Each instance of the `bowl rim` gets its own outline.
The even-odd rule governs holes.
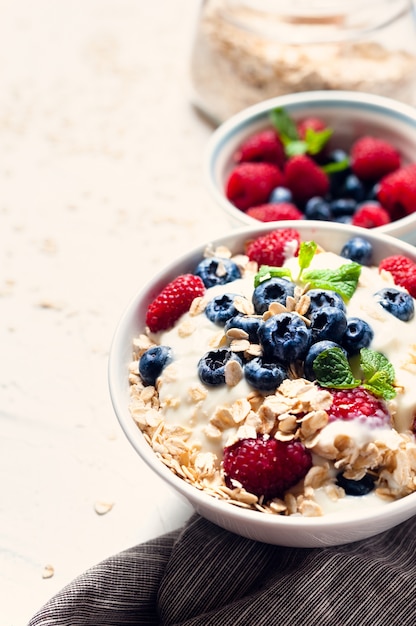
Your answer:
[[[385,96],[361,92],[337,90],[328,91],[322,90],[308,92],[304,91],[270,98],[248,107],[230,117],[217,127],[208,139],[203,156],[203,177],[210,195],[219,206],[223,208],[230,217],[241,224],[253,225],[258,221],[241,211],[230,202],[221,191],[216,183],[215,168],[216,162],[224,147],[236,134],[262,120],[271,109],[278,107],[289,107],[293,110],[297,108],[324,106],[347,106],[357,109],[364,109],[389,117],[416,129],[416,108],[410,105]],[[413,224],[416,238],[415,214],[411,214],[384,226],[375,227],[376,232],[399,235],[409,232],[409,224]]]
[[[416,515],[416,492],[383,505],[349,515],[347,519],[338,512],[316,517],[270,515],[263,515],[255,511],[243,509],[220,500],[196,488],[176,475],[158,459],[154,451],[146,441],[140,429],[129,412],[128,403],[128,366],[130,361],[122,356],[127,351],[130,356],[133,337],[131,333],[131,321],[136,316],[139,304],[149,298],[155,283],[166,281],[171,276],[178,275],[178,268],[183,267],[200,257],[208,243],[203,243],[189,250],[163,268],[150,280],[138,290],[127,305],[116,327],[110,347],[108,362],[108,383],[111,401],[117,418],[123,432],[143,461],[162,479],[196,508],[200,506],[218,515],[224,514],[228,519],[241,523],[254,522],[258,528],[273,528],[278,536],[280,526],[304,531],[345,529],[365,521],[389,520],[405,515],[401,521]],[[262,223],[255,227],[245,227],[223,234],[209,242],[216,246],[230,240],[243,240],[269,231],[275,228],[315,229],[319,231],[337,231],[348,237],[355,234],[376,240],[381,244],[390,246],[416,259],[416,247],[389,235],[352,226],[345,226],[330,222],[317,222],[309,221],[303,225],[296,221]],[[124,361],[124,374],[120,377],[120,368]]]

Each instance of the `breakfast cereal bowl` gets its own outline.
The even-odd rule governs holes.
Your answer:
[[[243,155],[240,149],[247,139],[266,129],[273,129],[270,113],[282,109],[295,126],[311,118],[319,119],[333,132],[320,156],[305,154],[317,162],[320,169],[327,167],[333,155],[341,150],[350,158],[350,147],[360,138],[369,137],[388,142],[400,154],[400,162],[391,165],[392,169],[402,169],[416,161],[416,112],[413,107],[388,98],[369,94],[343,91],[312,91],[281,96],[267,100],[246,109],[228,119],[213,132],[207,146],[204,164],[204,175],[211,197],[224,210],[233,226],[255,225],[256,221],[271,221],[271,217],[252,216],[247,211],[250,200],[233,199],[233,192],[227,191],[232,171],[238,166],[236,158],[244,161],[270,159],[259,151],[259,146]],[[402,207],[403,193],[409,193],[399,189],[400,184],[393,181],[398,195],[394,199],[383,191],[382,211],[369,219],[363,214],[357,218],[357,208],[368,202],[378,201],[374,178],[361,168],[358,188],[353,185],[356,181],[355,172],[346,166],[345,171],[353,174],[345,184],[345,177],[339,182],[340,172],[329,175],[333,182],[338,175],[338,180],[323,197],[330,202],[336,201],[334,211],[319,213],[319,219],[347,223],[358,220],[357,225],[366,227],[369,223],[375,231],[391,235],[412,243],[416,244],[416,211],[412,212],[416,207],[416,167],[412,174],[412,186],[406,211]],[[254,196],[251,207],[276,202],[287,202],[285,197],[275,200],[271,192],[274,182],[262,194]],[[300,211],[299,219],[316,219],[316,210],[308,208],[304,197],[293,202]],[[303,185],[307,174],[292,168],[291,178],[295,180],[295,184]],[[277,165],[287,178],[287,154],[286,166],[278,156]],[[393,173],[379,170],[377,174],[378,181]],[[348,202],[340,205],[339,199],[355,198],[356,204]],[[312,186],[311,195],[321,196],[319,185],[316,194]],[[284,180],[276,182],[278,187],[287,185]],[[361,175],[367,176],[366,180],[361,180]],[[349,187],[342,191],[341,185]]]
[[[201,403],[201,385],[188,382],[195,373],[188,366],[191,361],[196,371],[198,359],[207,349],[206,324],[206,314],[200,306],[207,293],[216,293],[217,286],[207,287],[203,296],[197,296],[192,306],[196,305],[192,313],[203,326],[191,328],[192,322],[188,312],[182,314],[169,330],[146,332],[151,306],[158,299],[158,295],[179,276],[194,274],[202,259],[221,254],[225,260],[230,257],[245,267],[248,282],[252,282],[255,262],[247,263],[247,242],[258,241],[272,231],[298,233],[303,251],[308,250],[313,242],[315,255],[326,262],[326,256],[336,259],[347,242],[365,239],[372,249],[371,268],[377,267],[382,260],[398,255],[407,257],[409,265],[416,263],[416,251],[410,244],[377,232],[345,225],[300,221],[289,221],[284,224],[259,224],[251,228],[242,228],[196,249],[176,260],[152,279],[130,302],[116,329],[109,356],[109,387],[114,410],[123,431],[135,450],[147,465],[190,504],[197,513],[221,527],[247,538],[272,544],[299,547],[321,547],[358,541],[377,534],[398,525],[416,514],[416,442],[410,430],[414,423],[403,423],[404,435],[393,434],[400,438],[400,444],[392,443],[394,465],[382,471],[388,473],[387,484],[394,484],[401,496],[382,489],[379,495],[374,493],[351,495],[337,487],[333,493],[334,482],[332,477],[323,502],[317,496],[321,484],[314,484],[309,472],[309,486],[305,489],[306,477],[284,496],[272,499],[274,506],[246,491],[237,480],[230,484],[206,481],[203,489],[195,478],[196,467],[203,474],[213,457],[212,452],[205,452],[192,467],[187,465],[189,454],[182,446],[186,438],[180,441],[184,421],[191,423],[197,440],[205,426],[213,427],[212,414],[219,418],[225,414],[216,412],[216,406],[239,408],[232,416],[239,428],[246,428],[245,434],[249,438],[250,428],[248,414],[257,418],[255,412],[264,400],[275,402],[277,391],[247,391],[246,387],[239,391],[239,384],[246,385],[244,381],[227,383],[223,392],[220,386],[211,392],[211,385],[203,383],[211,408],[188,419],[189,402]],[[179,354],[181,341],[191,337],[193,346],[187,345],[183,353],[184,361],[176,372],[179,386],[176,394],[170,393],[169,381],[175,381],[175,368],[165,377],[169,366],[176,363],[176,354],[171,363],[150,382],[142,380],[138,365],[149,347],[156,344],[175,345],[173,350]],[[309,413],[320,421],[323,415],[321,398],[328,398],[328,391],[319,383],[299,378],[292,371],[290,384],[304,380],[316,400],[310,400]],[[416,387],[411,382],[416,373],[412,360],[416,352],[410,347],[409,367],[404,379],[397,378],[396,384],[410,381],[406,405],[407,418],[414,416]],[[381,276],[390,284],[392,279],[389,273],[361,267],[360,282],[369,289],[376,289]],[[405,322],[394,317],[393,324],[403,324],[402,345],[394,344],[394,354],[404,354],[416,320]],[[377,431],[376,454],[384,454],[393,430],[389,427]],[[292,241],[288,241],[285,249],[292,275],[304,252],[295,254]],[[172,412],[180,426],[167,427],[160,413],[161,406]],[[396,327],[390,328],[390,317],[382,337],[394,342],[400,334]],[[338,466],[358,471],[352,460],[354,453],[348,458],[338,458]],[[302,429],[307,405],[302,404],[298,411],[297,428]],[[325,431],[325,426],[319,422],[312,429],[307,446],[316,435]],[[299,303],[312,284],[309,282],[291,301]],[[180,451],[176,459],[164,448],[177,445]],[[367,442],[364,456],[373,454],[375,448],[372,440]],[[281,441],[294,434],[293,425],[281,433]],[[279,439],[279,435],[269,429],[263,440]],[[222,472],[220,452],[216,464],[216,481]],[[343,257],[342,266],[355,267],[356,263],[351,257],[347,260]],[[218,336],[226,331],[221,327],[214,330],[219,345],[223,345]],[[164,443],[158,436],[166,427],[167,439]],[[405,460],[398,460],[397,449],[404,450]],[[384,314],[384,310],[375,316],[381,319],[374,322],[376,328]],[[300,317],[306,312],[299,307],[294,315]],[[380,355],[377,344],[373,352],[368,348],[367,353]],[[297,490],[302,482],[304,489],[301,496]],[[283,420],[278,424],[288,423],[276,409],[278,416]],[[301,279],[313,281],[312,273]],[[240,429],[240,435],[230,435],[233,442],[242,434]],[[273,310],[269,318],[280,316]],[[402,470],[404,484],[399,484]],[[344,447],[348,448],[343,432]],[[335,420],[337,424],[349,421]],[[232,394],[224,399],[223,393]],[[325,394],[318,398],[314,393]],[[220,427],[226,430],[229,424]],[[250,397],[249,409],[246,401]],[[141,355],[138,361],[137,349]],[[188,353],[193,355],[188,361]],[[326,460],[318,468],[326,465]],[[289,422],[295,417],[291,414]]]

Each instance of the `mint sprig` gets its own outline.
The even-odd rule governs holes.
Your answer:
[[[319,383],[322,387],[327,387],[341,389],[358,387],[361,381],[355,378],[352,372],[347,358],[341,348],[328,348],[319,354],[315,359],[313,363],[313,369]]]
[[[290,269],[283,267],[278,267],[265,265],[261,265],[257,273],[254,278],[254,286],[257,287],[262,283],[275,277],[287,277],[292,281],[292,277]]]
[[[309,283],[312,288],[329,289],[337,292],[344,300],[348,301],[354,293],[357,287],[361,271],[361,265],[357,263],[352,262],[342,265],[336,269],[321,269],[309,270],[303,274],[303,280]]]
[[[311,288],[329,289],[338,293],[346,302],[350,299],[356,290],[361,270],[361,265],[353,262],[344,264],[336,269],[316,269],[308,270],[318,246],[315,241],[307,241],[300,244],[298,255],[298,262],[300,270],[297,280],[301,282],[308,283]],[[291,280],[293,280],[291,272],[288,268],[262,265],[254,278],[255,288],[261,283],[274,277],[287,277]]]
[[[283,107],[278,107],[271,110],[269,114],[270,121],[278,132],[284,144],[299,140],[299,136],[297,130],[296,124]]]
[[[286,156],[291,157],[298,155],[307,154],[312,156],[320,153],[327,143],[333,133],[332,129],[326,128],[320,131],[316,131],[311,128],[306,129],[304,140],[300,138],[298,132],[296,124],[283,107],[279,107],[272,110],[269,115],[270,120],[277,131],[285,149]]]
[[[363,375],[362,379],[355,378],[347,358],[341,348],[330,348],[320,353],[313,362],[313,369],[318,382],[322,387],[342,389],[353,388],[361,385],[375,396],[390,400],[395,397],[396,392],[393,386],[395,375],[393,366],[383,354],[363,347],[360,352],[360,365]]]
[[[304,270],[309,267],[316,252],[317,246],[316,242],[312,241],[308,241],[306,242],[301,242],[299,249],[298,257],[298,261],[300,269],[299,278]]]
[[[366,389],[375,395],[379,395],[387,399],[392,399],[396,394],[393,385],[395,377],[394,367],[383,354],[373,351],[369,349],[363,348],[360,353],[361,357],[361,366],[365,379],[363,385]]]
[[[305,134],[305,140],[307,148],[307,153],[313,156],[320,153],[327,143],[330,138],[333,134],[333,130],[329,128],[326,128],[320,131],[316,131],[308,127]]]
[[[350,160],[347,156],[346,158],[339,161],[337,161],[331,162],[321,166],[321,168],[325,173],[329,175],[335,173],[341,172],[348,168],[350,165]]]

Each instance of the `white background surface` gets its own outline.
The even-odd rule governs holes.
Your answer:
[[[190,50],[198,0],[0,0],[0,511],[0,626],[25,626],[35,611],[74,577],[114,553],[179,526],[192,511],[142,464],[120,429],[112,410],[107,383],[107,358],[115,327],[132,296],[152,275],[185,250],[228,231],[230,224],[210,200],[202,182],[202,155],[212,129],[191,107],[188,86]],[[96,504],[104,501],[113,507],[106,515],[96,514]],[[42,575],[49,564],[55,574],[46,580]]]
[[[197,0],[0,0],[0,447],[0,626],[24,626],[36,610],[74,577],[109,555],[180,525],[192,511],[149,472],[126,441],[113,413],[107,386],[107,359],[114,328],[134,292],[177,254],[228,229],[228,223],[208,198],[202,182],[202,154],[212,128],[193,111],[188,94],[189,55]],[[114,505],[106,515],[97,515],[94,506],[101,501]],[[48,563],[55,569],[53,578],[41,578]]]

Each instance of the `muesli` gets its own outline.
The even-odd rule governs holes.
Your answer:
[[[416,405],[416,344],[409,343],[416,330],[414,307],[416,264],[405,257],[389,257],[376,266],[371,264],[371,246],[360,237],[352,238],[338,254],[324,251],[314,241],[302,241],[297,230],[282,227],[251,241],[235,256],[228,249],[207,247],[205,256],[191,274],[182,275],[167,285],[148,307],[144,332],[133,340],[133,360],[130,367],[131,414],[158,458],[182,479],[213,496],[237,506],[274,514],[318,516],[350,506],[376,506],[405,496],[416,489],[415,409]]]

